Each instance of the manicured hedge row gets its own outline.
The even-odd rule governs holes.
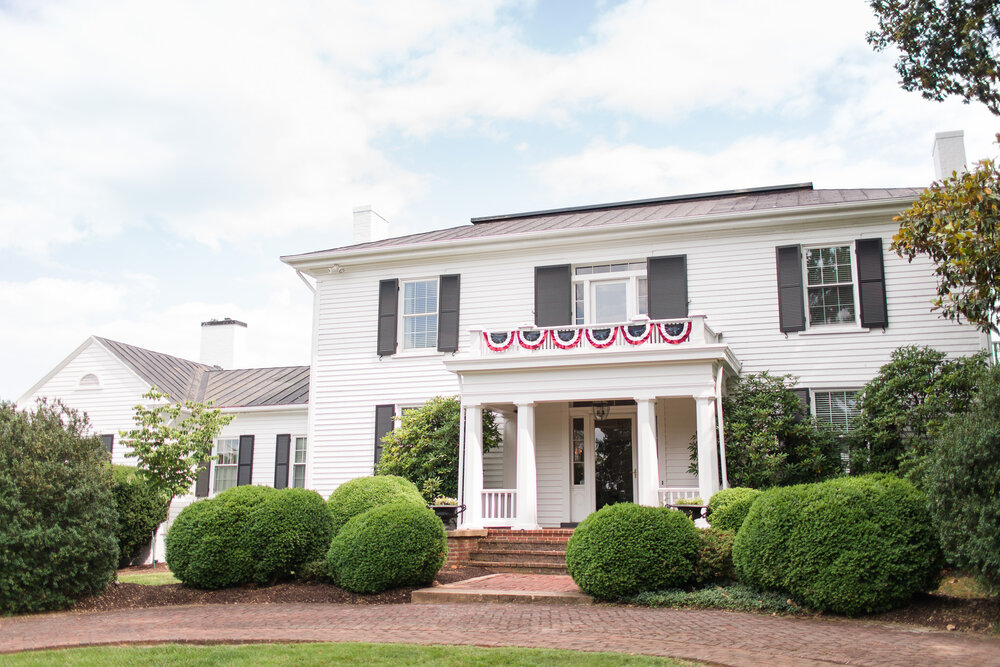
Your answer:
[[[727,531],[738,532],[753,503],[760,494],[759,490],[743,487],[734,487],[721,490],[714,494],[709,502],[709,522],[712,527]]]
[[[914,594],[933,588],[940,570],[940,552],[928,510],[926,497],[906,481],[886,475],[873,475],[855,478],[839,478],[820,483],[777,488],[765,491],[753,504],[735,540],[732,557],[740,580],[753,586],[784,591],[813,608],[849,615],[887,610],[905,604]]]
[[[599,599],[616,600],[645,591],[659,590],[685,584],[692,578],[699,547],[698,531],[691,520],[681,512],[665,508],[639,506],[628,502],[604,507],[587,517],[575,530],[567,545],[566,562],[570,574],[582,591]]]
[[[330,496],[327,502],[333,521],[333,534],[336,535],[345,524],[352,518],[376,507],[397,502],[408,502],[420,507],[425,507],[426,503],[418,488],[411,482],[401,477],[389,475],[379,475],[371,477],[362,477],[351,480],[337,487]]]

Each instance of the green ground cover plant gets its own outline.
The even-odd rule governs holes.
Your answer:
[[[733,583],[728,585],[711,585],[689,591],[681,588],[641,593],[628,600],[632,603],[652,607],[668,607],[681,608],[686,607],[723,609],[737,611],[788,614],[812,613],[793,601],[786,595],[778,592],[761,590],[741,583]]]

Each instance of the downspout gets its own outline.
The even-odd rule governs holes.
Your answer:
[[[718,437],[720,457],[720,464],[722,488],[725,489],[729,487],[728,482],[726,455],[724,431],[722,399],[723,379],[724,369],[720,364],[716,382],[716,401],[717,419]]]

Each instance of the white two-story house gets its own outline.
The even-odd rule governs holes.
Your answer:
[[[722,484],[721,400],[727,378],[739,373],[766,371],[797,376],[800,395],[820,419],[842,424],[850,421],[853,394],[873,377],[899,345],[926,344],[955,355],[969,355],[987,346],[985,337],[972,327],[942,320],[929,309],[936,285],[929,261],[906,262],[888,249],[897,227],[892,218],[919,196],[920,189],[818,190],[805,184],[558,209],[473,219],[469,225],[281,258],[314,281],[315,297],[308,433],[310,443],[307,485],[325,495],[347,480],[372,473],[382,438],[401,411],[438,395],[459,395],[464,413],[460,489],[464,527],[507,526],[524,529],[572,525],[605,504],[624,500],[653,505],[682,497],[709,498]],[[482,456],[482,415],[487,408],[503,419],[503,450]],[[689,444],[697,442],[698,475],[689,474]],[[370,211],[360,210],[359,228],[377,229]]]

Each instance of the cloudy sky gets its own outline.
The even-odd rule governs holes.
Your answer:
[[[393,235],[469,223],[469,217],[636,198],[810,181],[818,188],[917,186],[933,181],[931,149],[934,131],[965,129],[969,160],[997,155],[991,141],[1000,123],[980,106],[930,102],[898,88],[893,54],[874,54],[863,37],[875,22],[864,0],[819,5],[792,0],[689,2],[670,0],[416,0],[171,2],[0,0],[0,399],[14,400],[92,333],[197,359],[201,320],[228,316],[248,321],[249,365],[307,364],[311,320],[310,293],[278,256],[349,244],[353,206],[369,204],[389,220]]]

